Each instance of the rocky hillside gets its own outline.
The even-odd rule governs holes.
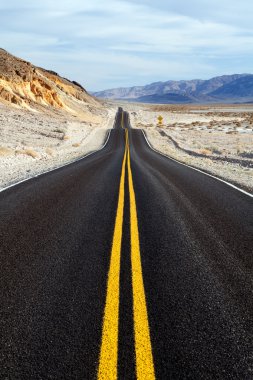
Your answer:
[[[85,89],[75,81],[71,82],[70,80],[63,78],[53,71],[46,70],[35,66],[30,63],[25,61],[10,54],[6,51],[0,48],[0,102],[22,108],[26,108],[30,110],[38,110],[47,112],[51,110],[61,110],[76,117],[82,117],[84,110],[86,116],[88,109],[91,113],[93,109],[102,109],[101,103],[91,95],[87,93]]]
[[[145,86],[141,86],[125,88],[117,88],[94,93],[95,96],[102,98],[118,99],[150,103],[197,103],[220,102],[249,102],[253,101],[253,75],[247,74],[235,74],[216,77],[209,80],[198,80],[156,82]]]

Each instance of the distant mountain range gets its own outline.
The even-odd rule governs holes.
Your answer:
[[[137,86],[126,88],[116,88],[92,93],[97,97],[118,100],[125,100],[137,102],[152,103],[160,103],[164,104],[171,103],[214,103],[218,102],[231,103],[249,103],[253,102],[253,74],[235,74],[233,75],[226,75],[213,78],[208,80],[202,80],[198,79],[194,80],[186,80],[174,81],[170,80],[165,82],[157,82],[143,86]]]

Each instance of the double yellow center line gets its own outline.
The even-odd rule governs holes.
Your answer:
[[[125,129],[124,128],[124,113],[122,110],[121,123],[121,128]]]
[[[128,172],[128,183],[130,202],[130,222],[131,244],[131,256],[132,278],[134,331],[136,367],[136,376],[138,380],[154,380],[155,376],[152,351],[149,328],[144,286],[143,281],[140,250],[138,224],[135,195],[131,168],[128,129],[125,133],[126,138],[125,149],[121,173],[118,204],[114,232],[109,272],[108,277],[106,301],[103,324],[102,340],[100,354],[98,373],[98,380],[117,380],[118,354],[119,316],[120,278],[120,264],[124,210],[124,196],[125,191],[124,187],[126,175],[126,165]]]

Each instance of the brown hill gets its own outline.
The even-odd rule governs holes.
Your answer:
[[[26,61],[9,54],[6,50],[0,49],[0,102],[14,105],[23,108],[34,110],[49,111],[49,109],[62,110],[75,116],[81,117],[85,108],[87,116],[87,109],[92,112],[92,109],[103,108],[101,103],[88,93],[82,86],[77,83],[61,77],[57,73],[37,67]]]

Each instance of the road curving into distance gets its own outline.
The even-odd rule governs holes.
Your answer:
[[[0,193],[0,262],[1,266],[0,289],[0,379],[16,380],[57,379],[188,379],[253,379],[253,203],[252,198],[217,180],[160,155],[149,147],[141,131],[130,129],[129,114],[120,108],[108,142],[104,148],[80,161],[17,185]]]

